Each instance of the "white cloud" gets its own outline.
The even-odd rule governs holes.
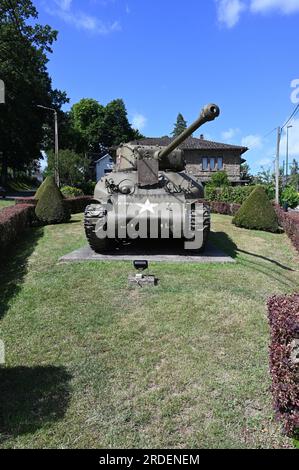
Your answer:
[[[65,22],[74,26],[78,29],[84,30],[98,34],[105,35],[116,31],[120,31],[121,27],[118,21],[107,23],[96,17],[85,13],[81,11],[72,10],[72,0],[54,0],[54,4],[50,5],[47,3],[45,7],[47,13],[53,16],[57,16]]]
[[[226,131],[222,132],[221,137],[226,141],[232,140],[240,131],[238,128],[231,128]]]
[[[224,25],[229,28],[233,28],[238,23],[243,12],[247,10],[254,14],[267,13],[274,11],[285,15],[299,12],[299,0],[215,0],[217,7],[217,15],[219,23]]]
[[[147,118],[143,115],[139,113],[135,113],[133,116],[132,121],[132,125],[134,129],[139,129],[137,130],[142,131],[146,126],[147,122]]]
[[[60,8],[61,9],[65,11],[69,11],[71,7],[71,5],[73,0],[55,0],[55,2]]]
[[[271,11],[276,10],[284,14],[291,14],[299,11],[299,0],[251,0],[250,8],[252,12],[257,13],[263,13]]]
[[[254,149],[259,149],[263,147],[262,137],[258,135],[248,135],[243,138],[241,142],[242,144],[242,146],[247,147],[251,150]]]
[[[240,0],[216,0],[217,6],[217,15],[219,23],[223,24],[229,28],[234,27],[238,22],[240,18],[241,14],[246,8],[246,6],[244,2]]]

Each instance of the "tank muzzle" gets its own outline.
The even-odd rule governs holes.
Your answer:
[[[205,106],[202,112],[202,117],[203,117],[209,121],[211,121],[218,117],[220,114],[220,108],[215,104],[210,104],[206,106]]]

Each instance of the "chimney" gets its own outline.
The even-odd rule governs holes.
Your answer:
[[[204,140],[204,135],[202,133],[200,136],[200,140]]]

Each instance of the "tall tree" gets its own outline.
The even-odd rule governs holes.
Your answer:
[[[59,150],[59,162],[60,180],[62,185],[67,185],[74,186],[79,184],[83,182],[87,173],[88,173],[90,162],[88,158],[81,154],[78,154],[71,150]],[[48,164],[46,169],[44,175],[54,175],[55,158],[53,150],[47,153],[48,159]]]
[[[100,129],[100,133],[101,143],[106,146],[109,147],[114,145],[118,145],[122,142],[127,142],[136,139],[138,133],[133,129],[128,120],[126,108],[123,99],[116,99],[107,104],[105,108],[104,117],[101,122]]]
[[[187,127],[187,123],[181,113],[179,113],[177,117],[176,123],[175,123],[173,132],[172,133],[173,137],[176,137],[180,135]]]
[[[74,132],[78,133],[77,138],[78,145],[74,148],[77,152],[87,153],[92,152],[96,153],[103,147],[108,147],[140,138],[142,137],[140,133],[132,128],[128,120],[126,108],[123,100],[119,99],[113,100],[104,107],[94,99],[83,99],[71,107],[70,115],[70,119]]]
[[[57,32],[47,25],[34,24],[38,17],[37,11],[31,0],[0,0],[0,78],[5,82],[6,90],[6,105],[0,105],[0,126],[1,130],[0,153],[1,177],[3,184],[6,180],[8,167],[19,169],[25,168],[33,161],[40,158],[40,149],[43,138],[43,125],[50,117],[45,117],[37,106],[39,104],[52,107],[55,96],[46,67],[48,61],[47,54],[52,52],[51,47],[57,36]]]
[[[100,127],[101,123],[104,118],[104,107],[97,102],[97,100],[84,98],[72,106],[70,113],[70,122],[74,131],[78,137],[74,143],[76,151],[85,153],[92,152],[96,152],[99,150],[100,138]]]

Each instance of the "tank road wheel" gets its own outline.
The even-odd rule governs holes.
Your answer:
[[[104,206],[97,204],[93,204],[88,206],[87,205],[85,212],[84,225],[86,237],[91,248],[91,249],[97,253],[101,253],[105,252],[111,248],[111,242],[108,238],[102,239],[97,237],[96,229],[99,229],[101,222],[104,225],[106,222],[106,210]]]
[[[203,243],[201,247],[195,250],[191,250],[197,253],[201,253],[205,251],[206,245],[208,241],[209,235],[210,234],[211,222],[210,209],[208,205],[204,204],[203,211]],[[191,226],[191,231],[194,231],[193,232],[197,230],[196,223],[196,210],[194,207],[191,212],[191,218],[190,222]]]
[[[203,218],[204,216],[203,225],[203,231],[204,229],[203,236],[203,245],[201,249],[201,251],[204,251],[206,247],[210,233],[211,227],[211,219],[210,210],[209,206],[205,205],[204,206],[204,213]]]

